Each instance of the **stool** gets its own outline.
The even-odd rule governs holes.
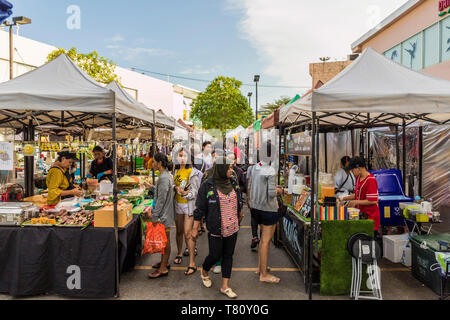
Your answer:
[[[369,240],[367,238],[363,240],[359,236],[359,239],[353,239],[352,254],[352,279],[350,297],[356,300],[361,298],[368,299],[382,300],[381,286],[381,282],[379,270],[377,263],[377,261],[381,256],[381,248],[377,242],[373,238]],[[368,271],[371,271],[372,275],[370,278],[370,283],[371,291],[361,291],[362,273],[362,268],[363,264],[367,265]],[[360,295],[362,293],[372,293],[372,296]]]

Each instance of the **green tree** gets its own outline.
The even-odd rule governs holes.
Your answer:
[[[269,103],[264,106],[262,106],[262,110],[259,112],[257,113],[260,114],[262,116],[268,116],[274,112],[277,109],[283,105],[286,104],[291,101],[292,98],[286,97],[287,96],[283,96],[278,99],[276,99],[273,103]]]
[[[252,122],[254,117],[252,110],[248,104],[247,99],[241,94],[240,89],[242,82],[234,78],[219,76],[211,82],[204,92],[200,93],[197,98],[193,101],[193,107],[191,113],[193,118],[201,120],[204,129],[218,129],[223,133],[227,130],[233,129],[239,126],[248,127]]]
[[[114,72],[116,67],[116,64],[110,60],[103,57],[99,57],[98,53],[95,51],[87,54],[79,53],[76,48],[72,47],[68,52],[67,50],[60,48],[50,53],[47,58],[47,62],[52,61],[60,55],[65,53],[73,61],[83,70],[91,77],[98,82],[105,84],[108,84],[114,81],[114,80],[120,83],[118,77]]]

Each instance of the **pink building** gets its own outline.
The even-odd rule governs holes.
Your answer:
[[[418,70],[431,75],[450,80],[450,1],[444,0],[409,0],[402,6],[385,19],[377,26],[362,36],[362,37],[352,44],[352,49],[354,53],[360,53],[369,46],[393,60],[415,70]]]

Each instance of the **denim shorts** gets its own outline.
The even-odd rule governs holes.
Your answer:
[[[277,224],[280,218],[280,216],[278,212],[263,211],[255,209],[252,209],[252,215],[258,225],[264,225],[269,226]]]

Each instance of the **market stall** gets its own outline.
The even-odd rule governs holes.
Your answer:
[[[81,251],[95,245],[80,239],[88,239],[90,234],[100,234],[102,225],[101,220],[102,213],[107,219],[103,222],[108,243],[114,250],[108,252],[108,261],[103,261],[114,269],[114,278],[110,277],[108,286],[115,289],[115,296],[119,295],[120,256],[129,256],[131,252],[125,252],[129,246],[124,240],[120,245],[119,227],[123,227],[130,231],[136,220],[131,214],[131,210],[125,209],[119,202],[119,195],[117,173],[117,129],[126,129],[132,126],[152,126],[155,121],[155,111],[135,103],[96,82],[87,75],[64,54],[39,68],[7,82],[0,84],[0,125],[14,128],[23,133],[23,141],[27,144],[35,144],[35,133],[48,125],[63,131],[74,126],[86,130],[97,128],[112,128],[110,140],[113,163],[113,173],[112,196],[108,199],[109,207],[106,211],[98,204],[92,208],[85,208],[78,202],[79,208],[74,204],[65,212],[61,208],[55,213],[42,208],[38,211],[27,210],[34,213],[40,216],[30,216],[24,221],[20,221],[24,212],[23,208],[19,207],[12,217],[7,217],[8,222],[13,219],[13,224],[21,223],[22,227],[16,225],[1,229],[0,236],[8,237],[7,245],[2,247],[2,264],[0,280],[9,279],[6,285],[2,281],[1,288],[11,294],[21,294],[21,290],[14,290],[20,286],[20,280],[26,270],[16,269],[19,257],[21,265],[33,265],[33,256],[21,254],[20,248],[27,243],[19,243],[26,235],[31,234],[39,238],[43,246],[53,244],[60,233],[67,234],[77,234],[78,244],[71,241],[69,236],[57,244],[73,254],[72,260],[57,260],[62,264],[56,269],[51,266],[56,262],[46,261],[40,274],[50,274],[59,279],[70,277],[68,269],[71,265],[86,266],[78,270],[84,275],[92,266],[92,262],[81,261]],[[34,156],[25,156],[25,187],[27,196],[33,196]],[[83,290],[76,287],[69,289],[72,296],[83,296]],[[73,229],[61,226],[67,224],[68,220],[75,221]],[[92,217],[94,211],[94,227],[86,227]],[[72,212],[70,220],[65,215],[70,210],[79,210]],[[135,233],[131,238],[140,239],[140,234]],[[7,272],[15,269],[16,276]],[[31,226],[23,226],[28,220]],[[95,295],[95,290],[86,294]],[[47,255],[44,260],[53,258]],[[72,251],[77,246],[81,249]],[[124,214],[126,218],[122,224]],[[114,292],[109,289],[108,294]],[[48,287],[40,289],[45,291]]]
[[[319,138],[320,133],[360,129],[364,131],[362,137],[361,155],[370,155],[370,144],[367,133],[367,128],[392,126],[397,127],[402,126],[403,147],[406,139],[406,127],[414,123],[446,124],[449,120],[450,106],[450,85],[448,81],[436,78],[411,70],[392,61],[377,53],[369,47],[359,58],[332,80],[321,87],[312,91],[280,112],[280,120],[284,122],[283,129],[287,136],[291,135],[295,129],[310,138],[297,140],[300,144],[310,139],[311,168],[310,174],[311,202],[316,209],[311,211],[311,225],[309,241],[309,247],[318,246],[319,234],[319,221],[324,218],[323,214],[324,208],[319,202],[321,189],[323,193],[323,185],[319,181],[319,157],[322,144]],[[308,289],[311,299],[312,295],[313,250],[310,249],[308,263]],[[405,147],[403,149],[403,168],[406,167]],[[322,260],[325,252],[325,243],[322,243]],[[385,210],[382,215],[390,214],[391,211]],[[354,146],[354,137],[352,132],[352,146]],[[331,216],[336,219],[336,210]],[[325,215],[325,220],[329,219],[330,215]],[[404,188],[404,174],[402,186]],[[348,263],[346,268],[351,269]]]

